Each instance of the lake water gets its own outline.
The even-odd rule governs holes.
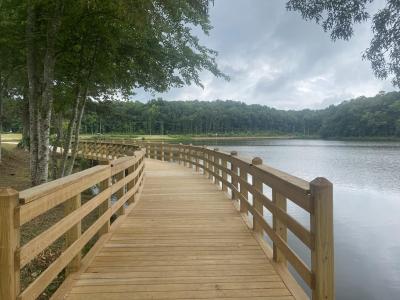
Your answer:
[[[310,181],[319,176],[328,178],[334,184],[334,229],[336,288],[336,299],[400,299],[400,142],[363,142],[341,141],[304,140],[264,139],[264,140],[198,142],[202,144],[217,145],[222,150],[230,151],[235,149],[241,155],[249,157],[260,156],[266,164]],[[289,235],[289,244],[299,252],[304,260],[309,264],[308,253],[298,240]],[[287,210],[303,223],[308,219],[295,208],[289,206]]]

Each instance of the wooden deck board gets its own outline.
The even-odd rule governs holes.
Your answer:
[[[227,196],[206,178],[191,170],[178,165],[152,160],[146,160],[146,179],[140,202],[100,250],[86,269],[77,276],[73,282],[71,290],[66,294],[66,299],[248,299],[295,299],[273,267],[258,243]]]

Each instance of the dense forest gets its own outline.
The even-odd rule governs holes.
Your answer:
[[[99,134],[114,133],[145,134],[179,134],[202,135],[224,134],[228,135],[241,134],[285,134],[309,136],[320,136],[324,138],[363,137],[400,137],[400,92],[394,92],[377,94],[375,97],[361,97],[319,110],[280,110],[260,105],[248,105],[244,103],[235,101],[165,101],[161,99],[152,100],[146,103],[135,101],[88,101],[85,114],[82,121],[81,133]],[[22,131],[22,123],[23,103],[19,100],[6,100],[4,127],[6,131]]]

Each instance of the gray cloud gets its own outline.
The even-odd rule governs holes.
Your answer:
[[[389,81],[382,81],[375,78],[368,62],[362,60],[361,55],[369,43],[371,36],[370,24],[366,23],[356,26],[355,35],[351,41],[338,41],[333,43],[318,25],[304,21],[297,13],[285,11],[285,1],[247,0],[216,0],[215,5],[211,10],[211,20],[214,27],[209,36],[199,36],[203,44],[220,52],[217,61],[224,72],[231,76],[231,82],[216,78],[206,72],[201,74],[205,89],[194,86],[173,89],[167,93],[152,95],[139,90],[133,98],[145,101],[156,96],[169,100],[189,100],[194,99],[203,100],[228,99],[268,105],[273,107],[286,109],[319,108],[361,95],[372,96],[382,90],[394,90]],[[378,2],[372,9],[376,10],[381,3]]]

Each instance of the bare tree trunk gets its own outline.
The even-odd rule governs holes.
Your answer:
[[[52,145],[51,160],[51,167],[52,173],[51,175],[53,179],[57,179],[59,174],[58,162],[57,159],[58,155],[57,151],[58,147],[60,147],[63,136],[62,121],[63,123],[63,116],[62,112],[61,112],[56,115],[55,126],[54,126],[56,130],[56,139]]]
[[[68,175],[72,173],[78,150],[79,144],[79,137],[81,125],[82,117],[83,117],[86,100],[87,94],[87,88],[85,88],[85,90],[83,94],[80,98],[81,100],[79,106],[79,114],[74,127],[75,128],[74,137],[74,142],[72,146],[71,157],[67,170],[67,175]]]
[[[79,104],[81,97],[81,88],[79,84],[77,88],[76,97],[74,103],[73,111],[73,115],[72,119],[70,119],[68,126],[67,134],[66,135],[63,144],[63,153],[60,172],[60,177],[61,177],[65,176],[67,167],[68,163],[69,153],[69,151],[71,147],[72,138],[79,115]]]

